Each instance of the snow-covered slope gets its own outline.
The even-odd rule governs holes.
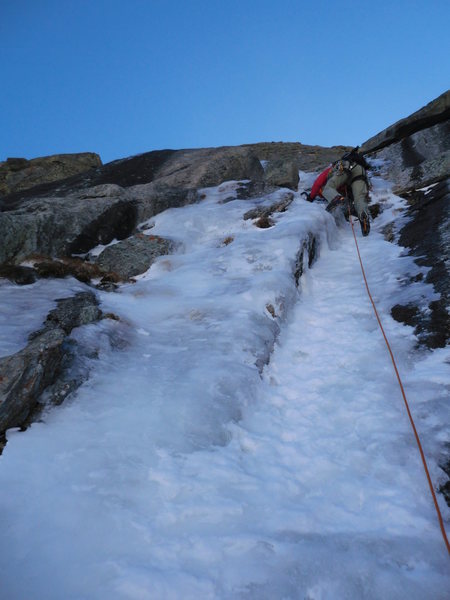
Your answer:
[[[272,204],[284,191],[258,200],[234,200],[235,181],[208,190],[202,203],[165,211],[143,226],[144,231],[172,239],[179,244],[177,253],[159,259],[149,271],[114,294],[102,293],[102,309],[121,318],[78,329],[71,334],[102,360],[92,360],[90,379],[62,406],[50,410],[24,433],[8,431],[8,444],[0,460],[0,597],[7,599],[119,599],[294,598],[338,600],[342,598],[447,599],[450,586],[448,560],[424,474],[389,357],[366,294],[350,228],[343,218],[336,221],[318,204],[307,204],[298,193],[286,212],[274,214],[275,226],[260,230],[242,216],[252,205]],[[387,242],[380,231],[397,217],[403,201],[392,194],[387,183],[375,179],[374,198],[384,209],[368,238],[359,238],[368,278],[396,355],[436,486],[441,475],[437,465],[445,440],[448,350],[417,351],[413,330],[392,320],[389,308],[411,296],[430,300],[434,289],[421,282],[407,288],[403,284],[420,270],[399,246]],[[294,274],[300,250],[312,235],[316,240],[316,260],[309,270],[304,252],[304,271],[297,289]],[[35,285],[19,288],[25,298],[39,288]],[[301,185],[307,188],[313,175],[301,173]],[[448,521],[450,512],[439,497],[442,512]]]

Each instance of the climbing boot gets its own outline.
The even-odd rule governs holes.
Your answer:
[[[330,212],[339,206],[345,206],[346,202],[347,202],[345,197],[340,195],[337,195],[331,200],[326,208],[326,211]]]
[[[359,215],[359,219],[361,227],[362,234],[364,237],[369,235],[370,231],[370,219],[368,213],[365,211],[361,211],[363,212]]]

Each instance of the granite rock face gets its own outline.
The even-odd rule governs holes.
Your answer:
[[[54,182],[102,166],[101,158],[96,153],[80,153],[78,154],[60,154],[28,160],[24,158],[9,158],[5,161],[0,163],[0,195],[5,195],[34,187],[40,184]]]
[[[373,158],[383,160],[381,175],[394,182],[394,192],[401,194],[413,189],[417,189],[447,178],[450,172],[450,91],[447,91],[421,109],[394,124],[361,145],[361,151]]]
[[[31,197],[61,197],[106,185],[115,185],[121,188],[132,189],[137,186],[158,182],[160,188],[193,189],[217,185],[224,181],[234,179],[263,179],[263,170],[254,152],[244,146],[185,150],[168,150],[154,151],[111,162],[97,169],[51,184],[43,184],[25,192],[17,192],[6,197],[1,201],[2,210],[12,209]]]
[[[421,342],[432,348],[445,347],[450,339],[450,315],[448,311],[450,304],[450,176],[447,179],[436,184],[429,189],[421,190],[412,190],[404,195],[410,205],[408,212],[410,219],[400,232],[399,244],[410,249],[411,254],[417,256],[416,263],[429,267],[425,281],[432,284],[436,292],[440,293],[440,298],[430,303],[426,312],[413,305],[393,307],[393,316],[398,320],[415,327],[415,332]]]
[[[432,348],[445,346],[450,338],[450,328],[448,310],[450,302],[449,242],[450,220],[449,204],[450,160],[450,92],[447,91],[426,106],[396,123],[363,144],[361,148],[369,157],[382,160],[380,174],[394,183],[393,191],[406,199],[409,206],[407,210],[408,222],[400,232],[399,243],[409,249],[418,264],[430,267],[425,280],[433,285],[440,296],[439,300],[432,302],[425,312],[420,307],[412,305],[392,307],[392,315],[398,320],[414,326],[420,342]]]
[[[264,171],[257,157],[246,148],[229,148],[174,151],[157,151],[111,163],[95,170],[51,184],[42,185],[4,197],[0,203],[0,235],[4,242],[0,250],[0,264],[5,262],[17,264],[31,254],[42,254],[48,256],[66,256],[87,252],[98,244],[107,244],[114,239],[122,240],[133,233],[137,223],[171,207],[177,207],[199,200],[197,190],[202,187],[217,185],[225,180],[236,179],[262,180]]]
[[[296,142],[265,142],[245,146],[243,147],[251,148],[260,161],[267,161],[267,170],[272,162],[294,163],[298,170],[307,171],[315,171],[322,170],[331,163],[339,159],[343,154],[352,148],[348,146],[339,146],[325,147],[314,145],[306,145]]]
[[[182,206],[199,201],[201,188],[218,185],[226,180],[247,181],[247,197],[280,187],[298,188],[298,169],[317,170],[340,157],[348,148],[341,146],[324,148],[293,143],[263,143],[243,146],[185,150],[160,150],[112,162],[54,182],[42,183],[30,189],[16,191],[0,199],[0,235],[4,243],[0,249],[0,263],[18,264],[33,253],[53,257],[62,257],[86,253],[99,244],[109,244],[113,239],[124,240],[135,232],[137,224],[169,208]],[[266,161],[264,170],[261,161]]]
[[[394,192],[401,194],[409,190],[424,187],[446,178],[450,172],[450,119],[412,134],[379,150],[371,156],[383,160],[384,164],[381,170],[381,175],[387,179],[394,182]]]

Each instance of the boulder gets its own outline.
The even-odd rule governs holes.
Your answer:
[[[121,279],[126,280],[133,276],[138,275],[148,270],[157,257],[168,254],[173,250],[174,246],[171,241],[157,236],[140,234],[137,234],[121,242],[107,247],[97,258],[97,265],[104,271],[112,272],[118,275]]]
[[[76,154],[61,154],[37,158],[29,160],[22,158],[9,158],[4,162],[0,163],[0,195],[4,195],[32,188],[40,184],[58,181],[69,177],[102,166],[101,158],[96,153],[78,153]]]
[[[99,244],[106,245],[115,239],[122,240],[133,234],[137,224],[169,208],[182,206],[200,200],[196,189],[177,188],[155,182],[126,189],[114,184],[104,184],[75,192],[63,197],[38,197],[24,198],[18,203],[4,208],[0,215],[0,236],[3,242],[0,248],[0,263],[18,264],[32,255],[40,255],[59,258],[86,253]]]

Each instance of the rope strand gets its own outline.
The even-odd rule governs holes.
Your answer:
[[[445,529],[443,520],[431,479],[425,456],[415,424],[409,407],[404,388],[396,363],[391,347],[385,332],[374,301],[372,297],[366,276],[362,260],[351,214],[349,209],[349,218],[351,225],[361,268],[367,292],[380,328],[382,333],[393,364],[404,402],[406,409],[414,434],[421,457],[430,490],[432,496],[438,519],[442,535],[448,552],[450,555],[450,544]]]

